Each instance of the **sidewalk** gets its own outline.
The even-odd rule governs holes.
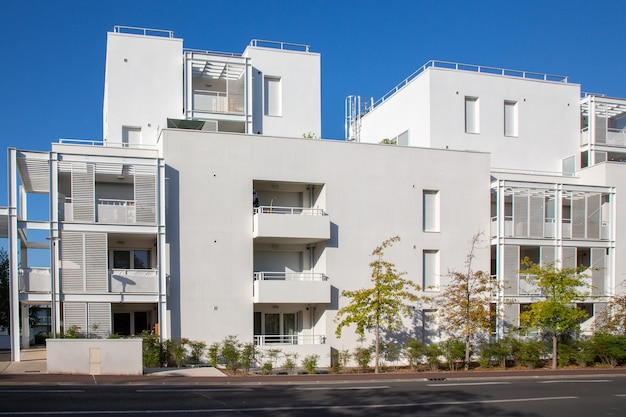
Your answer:
[[[21,362],[10,362],[10,351],[0,351],[0,375],[39,374],[47,374],[46,350],[44,346],[36,348],[24,349],[21,352]],[[144,368],[144,376],[196,377],[224,377],[226,375],[217,369],[210,367],[199,367],[195,368]]]

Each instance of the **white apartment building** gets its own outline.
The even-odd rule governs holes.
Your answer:
[[[358,347],[358,337],[346,329],[341,340],[335,337],[335,314],[347,301],[339,292],[369,286],[371,251],[388,237],[399,235],[402,240],[387,251],[388,259],[434,297],[446,283],[448,270],[462,270],[472,236],[483,231],[487,240],[476,252],[475,269],[489,270],[504,286],[492,299],[504,315],[497,325],[500,336],[516,325],[519,311],[539,296],[519,271],[521,258],[592,266],[591,279],[598,297],[583,306],[593,315],[611,295],[622,290],[625,268],[616,237],[626,235],[616,200],[626,182],[620,159],[626,152],[626,100],[580,95],[580,87],[563,77],[431,61],[376,103],[351,96],[347,104],[347,141],[306,139],[303,135],[321,132],[320,56],[305,45],[253,40],[242,54],[184,49],[182,40],[169,31],[116,27],[107,40],[102,141],[60,140],[45,152],[9,148],[9,204],[0,214],[6,220],[12,281],[12,349],[14,361],[29,343],[28,308],[32,305],[50,306],[52,335],[74,328],[84,335],[136,335],[147,329],[167,339],[187,338],[213,343],[235,334],[239,340],[300,355],[319,354],[321,366],[329,364],[331,351]],[[439,338],[436,304],[415,306],[415,317],[406,323],[408,334],[429,341]],[[51,266],[39,269],[28,264],[30,251],[49,250]],[[46,200],[48,218],[34,218],[29,202]],[[394,138],[399,146],[377,145],[384,138]]]

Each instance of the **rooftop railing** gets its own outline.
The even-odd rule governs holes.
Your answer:
[[[256,39],[252,39],[249,46],[257,47],[274,48],[276,49],[287,50],[305,52],[310,52],[310,45],[284,42],[264,40]]]
[[[60,138],[57,143],[67,145],[89,146],[100,147],[123,148],[146,149],[155,149],[158,147],[155,145],[143,144],[136,144],[120,142],[115,142],[99,140],[82,139]]]
[[[535,80],[568,83],[568,77],[564,76],[508,69],[451,62],[434,60],[430,60],[419,68],[384,95],[370,105],[366,105],[363,114],[367,113],[394,95],[403,88],[411,81],[423,73],[429,68],[441,68],[455,70],[489,74],[503,76],[515,77]]]
[[[208,50],[189,48],[184,48],[183,51],[185,53],[190,52],[188,53],[200,54],[213,55],[231,57],[237,57],[241,58],[241,54],[238,53],[226,52]]]
[[[124,26],[116,25],[114,28],[114,32],[117,33],[133,34],[147,36],[156,36],[161,37],[174,38],[174,32],[170,30],[166,30],[149,28],[145,28],[128,26]]]

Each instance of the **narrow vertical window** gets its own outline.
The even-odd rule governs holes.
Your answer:
[[[465,132],[468,133],[476,134],[480,133],[479,112],[479,102],[477,97],[469,97],[465,96]]]
[[[269,116],[282,116],[282,92],[281,77],[270,77],[266,76],[264,79],[265,110],[265,114]]]
[[[514,101],[504,101],[504,135],[508,137],[518,137],[518,103]]]
[[[423,253],[423,291],[439,291],[439,279],[440,275],[439,270],[439,251],[435,250],[424,250]]]
[[[423,231],[428,232],[438,232],[440,229],[440,216],[439,191],[435,190],[423,190]]]
[[[132,144],[141,144],[141,127],[136,127],[122,126],[122,146],[127,147]]]

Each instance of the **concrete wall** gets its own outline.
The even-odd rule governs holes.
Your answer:
[[[112,33],[108,33],[107,42],[103,115],[103,137],[107,142],[122,143],[122,126],[141,128],[141,144],[156,144],[158,130],[166,127],[167,118],[183,118],[183,70],[182,39]]]
[[[104,375],[143,375],[142,358],[142,339],[47,339],[46,343],[47,357],[47,372],[51,374],[81,374]]]
[[[321,136],[321,83],[320,54],[311,52],[303,52],[248,46],[243,55],[251,58],[253,91],[253,133],[258,134],[291,137],[300,137],[304,134],[312,133]],[[282,116],[269,116],[264,113],[264,77],[280,77],[282,92]]]
[[[169,130],[164,132],[164,157],[167,164],[169,191],[169,208],[167,224],[171,272],[168,303],[171,309],[173,338],[185,337],[210,343],[221,340],[228,335],[237,335],[241,341],[251,341],[253,332],[253,260],[255,245],[252,233],[253,214],[251,197],[253,181],[268,181],[324,184],[325,208],[331,223],[331,236],[324,246],[319,244],[326,267],[316,265],[316,271],[324,271],[329,277],[332,295],[330,304],[317,306],[320,323],[314,334],[326,334],[328,344],[338,349],[357,347],[357,337],[347,328],[339,341],[334,335],[336,310],[347,303],[337,295],[344,289],[354,290],[370,285],[370,254],[383,240],[398,234],[402,241],[388,250],[388,259],[418,284],[423,280],[423,250],[440,250],[442,283],[448,270],[462,269],[472,236],[481,231],[488,231],[490,183],[488,154],[340,142],[239,135],[235,134]],[[440,232],[422,232],[422,206],[423,190],[440,190]],[[475,268],[489,270],[489,251],[487,247],[478,251]],[[287,243],[275,243],[279,250]]]
[[[536,80],[438,68],[429,68],[396,94],[362,118],[361,142],[377,143],[384,138],[392,138],[409,129],[409,146],[422,146],[443,149],[467,150],[491,153],[491,167],[535,171],[560,172],[563,158],[578,155],[580,120],[579,100],[580,88],[579,84],[540,81]],[[465,97],[477,97],[479,101],[479,134],[465,133]],[[504,134],[504,101],[516,101],[518,106],[518,137],[509,137]]]

